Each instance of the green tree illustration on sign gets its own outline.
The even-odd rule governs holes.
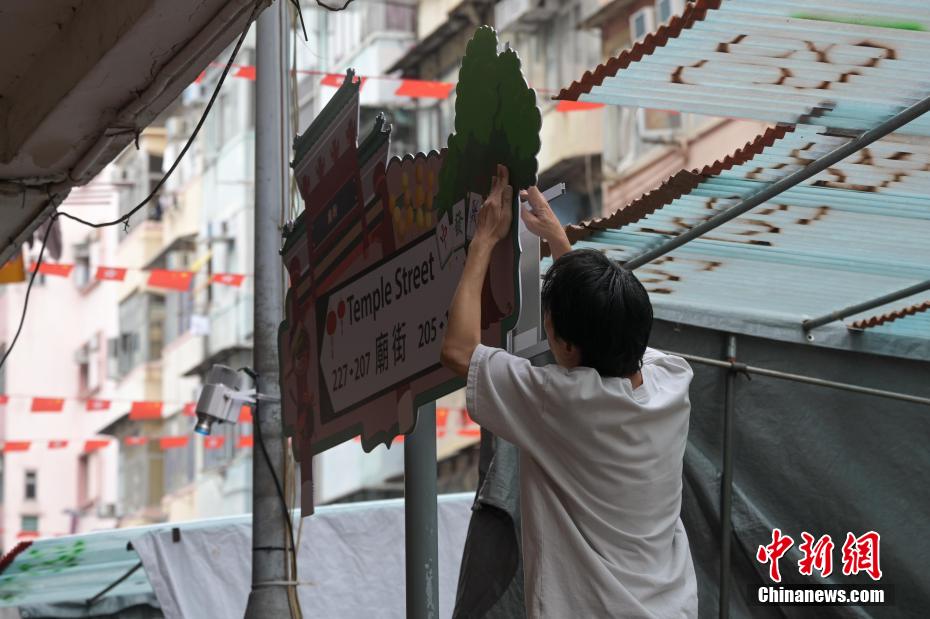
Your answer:
[[[540,112],[536,105],[536,92],[527,85],[522,73],[519,55],[509,47],[499,54],[497,32],[489,26],[481,26],[467,45],[456,89],[455,118],[455,132],[448,137],[448,148],[440,175],[438,202],[439,217],[470,191],[486,196],[497,162],[509,167],[511,183],[518,190],[535,184],[538,166],[536,156],[541,146],[539,134],[542,122]]]

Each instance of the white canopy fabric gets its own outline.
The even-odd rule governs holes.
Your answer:
[[[313,516],[303,521],[298,546],[298,593],[302,611],[305,617],[338,617],[342,619],[405,618],[405,596],[404,507],[402,500],[383,501],[320,507]],[[244,613],[251,583],[251,520],[246,518],[218,527],[201,527],[182,531],[178,541],[174,542],[171,528],[152,531],[133,539],[132,544],[139,556],[163,612],[168,619],[241,617]],[[441,495],[438,507],[439,556],[438,573],[440,617],[451,617],[473,494]]]

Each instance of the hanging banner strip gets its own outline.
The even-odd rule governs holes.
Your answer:
[[[159,401],[135,401],[132,404],[129,414],[129,420],[144,420],[161,419],[162,413],[163,403]]]
[[[203,443],[205,449],[219,449],[223,447],[225,443],[225,436],[208,436],[204,438]]]
[[[148,286],[181,291],[189,291],[193,277],[193,272],[189,271],[176,271],[161,269],[154,269],[149,271]]]
[[[454,83],[419,80],[403,79],[401,84],[395,92],[395,96],[405,96],[415,98],[421,98],[446,99],[455,87]]]
[[[85,453],[91,453],[99,449],[107,447],[110,443],[110,439],[93,439],[85,441],[83,451]]]
[[[64,405],[64,398],[53,398],[37,397],[32,399],[31,408],[31,412],[36,413],[58,413],[62,412]]]
[[[99,266],[94,277],[98,280],[105,281],[105,280],[114,281],[124,281],[127,272],[127,268]]]
[[[405,78],[387,75],[356,75],[356,79],[360,81],[360,90],[368,79],[390,81],[399,84],[394,94],[397,96],[443,100],[447,99],[456,86],[454,82]],[[320,76],[320,85],[336,88],[341,86],[345,76],[341,74],[318,70],[296,69],[291,72],[301,75]],[[555,112],[590,111],[603,108],[604,104],[588,102],[560,101],[555,105]],[[252,65],[234,65],[235,72],[231,76],[252,81],[256,80],[256,67]],[[547,88],[535,88],[536,92],[545,98],[558,92]],[[194,80],[194,84],[201,84],[207,75],[205,70]],[[211,63],[210,67],[220,69],[226,65],[220,63]]]
[[[226,273],[219,273],[213,275],[211,278],[211,282],[232,287],[240,287],[246,277],[240,274]]]
[[[164,436],[159,438],[159,446],[161,450],[175,449],[185,447],[188,445],[190,437],[186,435],[179,435],[175,436]]]
[[[60,277],[69,277],[74,267],[74,264],[62,263],[55,263],[43,262],[39,266],[38,271],[40,274]],[[35,264],[32,264],[30,268],[30,272],[36,271]]]

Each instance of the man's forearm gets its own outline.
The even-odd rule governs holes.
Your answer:
[[[554,238],[547,240],[552,258],[554,260],[556,260],[566,253],[572,251],[571,245],[564,231],[559,235],[554,235]]]
[[[468,367],[472,354],[480,342],[481,332],[481,292],[490,263],[494,242],[484,236],[475,236],[470,245],[463,273],[449,309],[449,320],[442,348],[442,364],[461,376],[467,375]]]

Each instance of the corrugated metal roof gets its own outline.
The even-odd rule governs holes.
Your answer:
[[[851,323],[849,327],[853,329],[866,329],[879,327],[888,325],[897,320],[925,312],[930,309],[930,299],[917,304],[910,305],[885,313],[857,320]],[[925,329],[930,330],[930,316],[922,316]],[[915,320],[913,321],[908,321],[907,326],[916,326],[920,323]]]
[[[673,109],[684,112],[788,123],[812,122],[838,129],[865,130],[926,96],[930,87],[930,65],[925,61],[930,53],[930,15],[925,0],[876,1],[840,0],[815,5],[799,0],[698,0],[687,7],[684,13],[637,44],[588,73],[558,95],[562,99]],[[930,117],[910,123],[908,130],[919,135],[930,135]]]
[[[930,275],[930,140],[890,136],[706,235],[636,271],[658,306],[690,307],[710,311],[723,308],[750,316],[775,318],[800,324],[802,320],[903,288]],[[676,174],[661,187],[609,217],[569,228],[575,247],[594,247],[623,262],[696,225],[841,144],[849,138],[828,135],[823,127],[799,126],[792,131],[773,129],[725,160],[703,170]],[[905,327],[902,319],[884,331],[930,339],[930,329]]]
[[[623,262],[663,243],[796,171],[930,94],[930,32],[930,15],[925,0],[894,2],[844,0],[814,7],[799,0],[698,0],[656,33],[588,73],[560,94],[562,98],[763,120],[780,123],[726,159],[700,170],[678,172],[656,189],[612,215],[567,228],[574,246],[601,248]],[[924,116],[781,195],[636,271],[660,309],[724,312],[800,326],[801,321],[910,286],[930,276],[930,138],[930,117]],[[919,313],[875,326],[868,332],[930,340],[930,315]],[[926,300],[926,293],[850,318],[856,320]]]

